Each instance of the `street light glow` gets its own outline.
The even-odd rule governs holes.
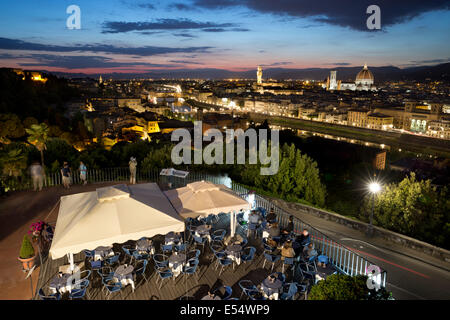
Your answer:
[[[379,185],[377,182],[373,182],[369,184],[369,188],[370,192],[374,193],[378,193],[381,189],[380,183]]]

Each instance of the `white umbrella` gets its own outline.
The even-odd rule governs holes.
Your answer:
[[[229,188],[223,185],[219,185],[204,181],[189,183],[186,187],[165,191],[166,195],[176,210],[183,218],[203,216],[207,216],[211,214],[227,213],[231,212],[230,223],[231,234],[234,235],[236,224],[236,212],[243,210],[248,210],[251,208],[250,204],[235,193]]]
[[[143,237],[152,237],[158,234],[166,234],[170,232],[184,232],[184,223],[156,183],[133,185],[120,185],[98,189],[95,191],[76,194],[61,197],[61,202],[50,253],[52,259],[58,259],[66,254],[72,255],[86,249],[93,250],[100,246],[110,246],[116,243],[123,243],[129,240],[137,240]],[[73,258],[69,257],[73,271]]]

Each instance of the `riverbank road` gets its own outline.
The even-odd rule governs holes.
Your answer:
[[[341,243],[383,269],[387,271],[387,290],[392,291],[394,298],[401,300],[433,300],[450,299],[450,263],[438,259],[425,254],[376,237],[372,238],[367,237],[364,233],[337,223],[317,217],[299,209],[298,205],[279,200],[275,200],[276,204],[283,209],[308,224]]]

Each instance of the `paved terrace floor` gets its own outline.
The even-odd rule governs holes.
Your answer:
[[[160,281],[157,285],[155,279],[159,278],[154,269],[154,262],[150,258],[146,272],[147,282],[139,275],[135,283],[136,287],[135,291],[128,285],[122,289],[122,294],[114,292],[110,299],[151,300],[172,300],[187,296],[191,299],[199,300],[207,294],[208,290],[217,288],[223,285],[231,286],[233,290],[232,297],[240,298],[241,290],[238,284],[240,280],[250,280],[256,285],[260,284],[271,272],[271,264],[267,263],[264,268],[263,248],[261,244],[261,238],[256,239],[251,237],[247,243],[257,248],[257,254],[252,262],[235,265],[235,270],[231,265],[226,267],[219,277],[221,267],[215,268],[215,260],[211,263],[213,254],[207,243],[199,258],[199,269],[197,269],[198,283],[195,276],[178,276],[175,280],[169,279],[164,280],[162,288],[159,289]],[[55,260],[48,258],[41,269],[39,277],[38,288],[43,287],[45,293],[49,282],[58,272],[60,266],[69,264],[65,257]],[[90,300],[100,300],[107,299],[106,290],[102,290],[101,277],[94,271],[94,281],[90,283],[88,291]],[[229,215],[223,215],[217,223],[213,224],[213,229],[225,229],[229,232]],[[129,263],[129,259],[124,255],[119,244],[113,246],[114,251],[122,253],[120,257],[121,263]],[[152,238],[155,244],[156,252],[159,253],[160,244],[164,239],[163,235]],[[76,263],[86,261],[83,253],[73,256]],[[286,268],[285,273],[287,282],[291,281],[293,276],[292,272]],[[273,271],[282,271],[282,265],[279,261],[274,267]],[[238,225],[238,233],[244,235],[244,230]],[[297,294],[296,299],[304,299],[304,294]],[[124,244],[134,244],[133,240]],[[196,247],[202,251],[202,245]],[[194,249],[194,245],[189,249]]]

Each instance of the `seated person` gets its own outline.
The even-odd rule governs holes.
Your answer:
[[[289,239],[288,241],[286,241],[281,251],[281,260],[283,260],[286,258],[294,258],[295,256],[295,252],[293,248],[292,247],[292,243]]]
[[[208,291],[207,295],[202,298],[201,300],[221,300],[220,297],[219,297],[214,293],[210,291]]]
[[[273,238],[274,237],[279,237],[280,235],[280,230],[277,222],[271,224],[269,229],[268,230],[269,235]]]
[[[289,221],[287,227],[282,230],[282,233],[286,235],[288,235],[294,230],[293,217],[291,214],[289,217]]]
[[[277,217],[274,211],[274,208],[271,208],[270,212],[267,216],[266,218],[267,222],[275,222]]]
[[[255,224],[259,225],[261,223],[262,219],[260,215],[258,214],[256,210],[252,210],[248,218],[249,223],[251,224]]]
[[[295,240],[296,243],[297,241],[300,245],[304,246],[310,243],[310,236],[308,231],[306,230],[308,229],[304,229],[301,235],[297,236]]]
[[[303,252],[306,259],[309,259],[314,256],[317,256],[318,253],[317,252],[314,248],[314,247],[313,243],[311,243],[306,247],[304,248],[304,252]]]
[[[271,247],[276,248],[278,244],[276,243],[278,242],[274,241],[270,236],[268,239],[267,237],[266,244]]]
[[[237,234],[235,234],[232,238],[231,235],[226,236],[224,239],[224,243],[227,247],[230,244],[238,243],[242,243],[244,239],[243,238],[241,235]]]

